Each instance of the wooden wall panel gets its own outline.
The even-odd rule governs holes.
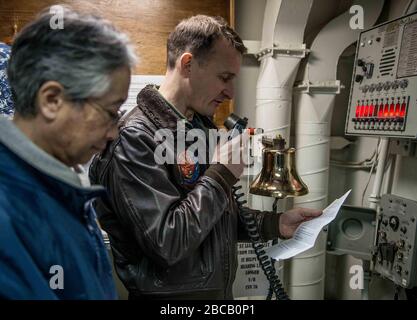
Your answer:
[[[233,0],[206,0],[202,1],[190,0],[63,0],[59,1],[49,0],[0,0],[0,42],[13,34],[13,26],[16,22],[19,30],[41,10],[53,4],[66,4],[80,11],[93,13],[101,16],[111,21],[121,30],[128,33],[135,46],[140,61],[135,71],[136,74],[151,75],[165,74],[166,58],[166,39],[177,23],[184,18],[197,14],[218,15],[223,17],[233,24],[234,21],[230,21],[232,4]],[[218,110],[215,119],[218,124],[222,124],[225,116],[230,113],[230,103],[224,103]]]

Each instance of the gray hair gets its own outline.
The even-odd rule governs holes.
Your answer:
[[[112,24],[96,16],[79,14],[67,7],[63,7],[63,29],[53,29],[50,24],[54,17],[49,8],[44,11],[32,22],[25,27],[17,36],[13,43],[11,55],[8,67],[8,76],[14,100],[16,112],[23,116],[35,116],[37,112],[35,102],[37,92],[46,81],[58,81],[64,88],[64,94],[69,100],[81,102],[88,98],[99,97],[107,91],[111,84],[110,74],[118,68],[126,66],[132,68],[135,64],[137,59],[127,36],[116,30]]]

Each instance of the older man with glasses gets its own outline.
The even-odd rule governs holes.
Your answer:
[[[126,36],[118,31],[110,24],[97,17],[81,15],[65,7],[63,29],[52,29],[50,25],[52,14],[47,10],[22,30],[13,43],[8,69],[8,76],[14,100],[15,113],[13,121],[4,118],[0,118],[0,298],[13,299],[115,299],[116,294],[111,267],[92,205],[95,198],[105,198],[105,191],[101,186],[83,187],[78,177],[71,167],[88,161],[92,156],[105,148],[107,143],[118,135],[117,125],[119,108],[127,98],[131,69],[135,62],[135,56]]]

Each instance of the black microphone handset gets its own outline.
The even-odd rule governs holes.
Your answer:
[[[228,139],[230,140],[232,139],[243,132],[246,128],[248,123],[248,120],[245,116],[243,119],[236,115],[232,113],[233,114],[230,114],[226,120],[225,119],[224,125],[230,132]]]
[[[274,292],[277,300],[290,300],[284,289],[283,289],[275,269],[274,260],[270,259],[264,248],[264,244],[261,239],[257,223],[253,214],[246,208],[244,206],[248,201],[241,199],[244,195],[244,192],[238,193],[238,192],[242,187],[241,185],[232,187],[233,195],[238,206],[240,219],[244,224],[247,231],[257,258],[262,269],[270,284],[267,300],[271,300]],[[247,126],[249,120],[245,117],[243,119],[233,113],[225,120],[224,125],[230,132],[228,139],[230,140],[242,133],[243,133]],[[251,132],[255,132],[252,129]]]

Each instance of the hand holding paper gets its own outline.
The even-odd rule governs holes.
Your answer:
[[[277,260],[282,260],[290,258],[309,249],[314,246],[314,244],[322,228],[334,220],[342,205],[351,191],[350,189],[348,192],[338,199],[337,199],[324,210],[322,215],[311,220],[301,223],[295,232],[292,238],[284,241],[267,249],[267,253],[273,258]]]
[[[324,212],[321,210],[309,208],[305,208],[297,207],[299,208],[294,208],[285,212],[280,215],[279,224],[279,229],[281,238],[288,239],[293,237],[299,225],[305,222],[317,218]]]

